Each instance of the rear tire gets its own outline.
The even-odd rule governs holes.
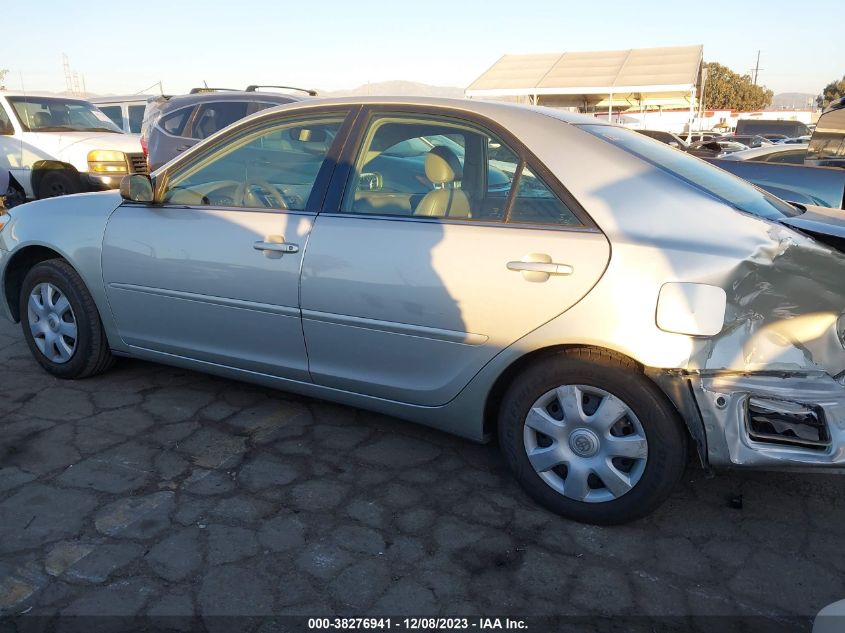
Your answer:
[[[34,266],[24,278],[19,299],[19,304],[23,333],[33,355],[40,365],[52,375],[65,379],[86,378],[103,372],[112,365],[113,359],[94,300],[77,272],[63,259],[51,259]]]
[[[576,521],[602,525],[626,523],[649,514],[667,498],[682,475],[686,464],[686,434],[676,411],[664,395],[634,364],[597,349],[576,348],[546,357],[532,365],[515,379],[506,393],[501,406],[498,429],[501,450],[515,477],[530,496],[549,510]]]

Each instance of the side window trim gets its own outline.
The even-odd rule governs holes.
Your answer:
[[[219,149],[223,145],[243,136],[251,134],[258,130],[284,124],[289,121],[337,116],[344,117],[337,134],[321,164],[305,208],[300,210],[290,210],[263,208],[225,207],[232,210],[242,211],[308,215],[314,215],[318,213],[324,200],[336,167],[338,158],[357,114],[354,107],[319,107],[287,113],[282,117],[270,120],[251,121],[247,124],[237,126],[212,145],[196,155],[188,155],[183,159],[177,160],[165,170],[157,174],[153,179],[154,199],[160,200],[170,179],[185,169],[190,169],[195,162],[202,160]],[[180,203],[155,202],[155,206],[171,208],[209,209],[204,205],[191,205]]]
[[[355,170],[355,164],[367,131],[374,117],[384,115],[449,117],[466,124],[474,125],[492,133],[506,143],[519,157],[520,172],[525,165],[552,191],[580,222],[580,225],[563,225],[496,222],[496,225],[518,228],[541,227],[556,230],[601,232],[599,228],[583,207],[553,173],[511,132],[496,122],[484,116],[448,107],[381,104],[361,105],[344,146],[333,180],[319,213],[353,218],[427,222],[456,223],[467,224],[467,221],[447,218],[429,218],[416,216],[404,217],[344,213],[340,211],[349,181]],[[510,214],[516,182],[515,177],[507,203],[506,216]]]

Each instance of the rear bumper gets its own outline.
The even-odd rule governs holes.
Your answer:
[[[769,374],[765,373],[694,375],[684,377],[697,405],[706,441],[706,461],[714,467],[725,466],[776,468],[803,467],[845,467],[845,376],[835,378],[820,372],[802,374]]]

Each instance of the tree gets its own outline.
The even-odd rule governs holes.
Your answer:
[[[4,80],[8,72],[8,70],[4,69],[0,69],[0,90],[4,90],[5,89]]]
[[[829,83],[823,90],[821,95],[817,99],[817,105],[822,108],[825,108],[835,101],[845,96],[845,76],[840,80],[835,80]]]
[[[749,74],[741,75],[716,62],[704,63],[707,73],[704,95],[706,109],[727,109],[745,111],[763,109],[771,103],[773,92],[764,87],[753,84]]]

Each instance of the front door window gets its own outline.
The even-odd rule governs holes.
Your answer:
[[[213,206],[305,211],[321,168],[344,119],[342,115],[328,117],[304,118],[264,126],[244,133],[238,138],[228,140],[217,150],[199,157],[167,179],[160,199],[165,203],[198,206]]]

